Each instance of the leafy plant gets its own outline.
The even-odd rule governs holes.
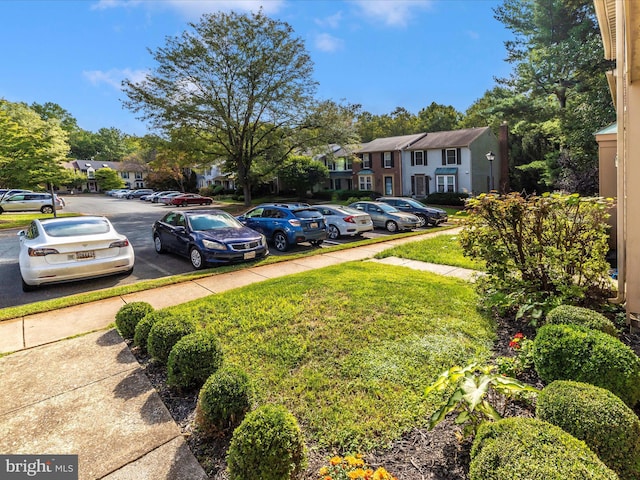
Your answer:
[[[147,302],[131,302],[121,307],[116,314],[115,319],[116,326],[120,334],[125,338],[134,338],[135,329],[140,320],[155,309]]]
[[[618,333],[614,324],[605,316],[593,310],[569,305],[560,305],[547,313],[545,320],[545,324],[572,324],[581,325],[593,329],[598,330],[613,336],[617,337]]]
[[[451,394],[441,407],[432,414],[429,424],[431,430],[450,413],[456,413],[455,423],[459,425],[466,424],[463,428],[460,437],[465,438],[474,434],[481,423],[488,420],[499,420],[503,417],[488,400],[489,395],[496,394],[504,396],[503,413],[510,399],[518,397],[525,398],[533,394],[537,394],[538,390],[515,379],[493,372],[496,366],[480,366],[476,362],[463,367],[455,366],[441,374],[435,382],[426,389],[426,394],[454,389]]]
[[[328,466],[324,466],[319,470],[320,480],[355,480],[359,479],[366,480],[398,480],[382,467],[375,470],[367,466],[360,454],[355,455],[348,455],[344,457],[336,456],[330,459]]]
[[[488,275],[477,284],[485,305],[496,308],[502,313],[515,313],[536,323],[550,309],[563,303],[587,306],[601,304],[611,293],[611,284],[608,277],[609,265],[605,257],[608,250],[606,220],[613,203],[610,199],[581,197],[577,195],[547,194],[524,197],[516,193],[503,196],[483,194],[468,201],[468,218],[460,240],[466,255],[486,261]]]
[[[169,354],[167,366],[168,374],[167,385],[183,388],[188,388],[200,386],[214,373],[220,368],[223,358],[222,350],[216,336],[206,328],[183,337],[174,345]]]

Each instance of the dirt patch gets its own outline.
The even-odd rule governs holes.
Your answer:
[[[454,434],[456,426],[448,419],[430,431],[423,428],[415,429],[396,441],[390,448],[380,451],[366,453],[365,460],[372,468],[383,467],[400,480],[468,480],[471,441],[460,442]],[[201,434],[193,429],[197,396],[197,391],[179,393],[166,387],[166,369],[151,361],[148,356],[140,354],[137,348],[131,349],[175,420],[182,430],[189,446],[211,480],[228,480],[225,459],[231,436],[223,435],[213,438],[203,438]],[[498,338],[494,347],[495,356],[511,356],[515,352],[508,345],[516,333],[522,333],[529,338],[534,338],[535,330],[527,325],[515,322],[498,322]],[[304,475],[305,480],[319,480],[318,471],[335,452],[319,449],[309,444],[309,465]],[[504,416],[533,416],[533,406],[517,402],[509,405]],[[640,355],[640,334],[621,334],[621,340],[630,346],[636,353]],[[538,388],[544,385],[533,371],[528,371],[518,378]]]

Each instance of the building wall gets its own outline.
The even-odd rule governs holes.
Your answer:
[[[640,320],[640,216],[635,209],[640,205],[640,188],[636,188],[640,181],[640,137],[637,133],[637,127],[640,123],[640,86],[636,83],[627,86],[627,121],[625,125],[626,150],[625,169],[624,175],[626,186],[626,207],[624,213],[626,228],[626,269],[627,311],[635,320]],[[618,127],[622,123],[618,122]]]
[[[617,170],[616,166],[617,138],[616,133],[608,133],[596,135],[596,140],[599,146],[599,195],[606,198],[615,198],[617,195]],[[611,249],[616,249],[617,243],[617,206],[611,210],[608,223],[611,227],[610,232],[609,245]]]

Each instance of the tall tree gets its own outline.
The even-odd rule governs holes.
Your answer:
[[[23,103],[12,103],[0,98],[0,184],[17,188],[45,188],[51,185],[60,185],[66,178],[65,171],[62,165],[68,151],[67,135],[57,120],[43,120],[38,113]]]
[[[419,131],[424,132],[429,132],[448,131],[457,129],[462,118],[462,114],[456,110],[453,106],[449,106],[438,104],[434,102],[419,112],[417,122]]]
[[[329,178],[329,170],[322,162],[315,160],[307,156],[298,156],[292,155],[278,170],[279,178],[288,186],[294,189],[299,199],[305,198],[307,192],[311,190],[316,185],[323,182]]]
[[[123,105],[150,121],[154,128],[167,131],[176,128],[188,128],[207,145],[206,157],[213,161],[224,161],[227,167],[235,172],[237,182],[243,187],[245,203],[250,204],[251,196],[252,170],[256,160],[268,158],[271,163],[281,163],[291,151],[311,146],[301,143],[310,141],[342,143],[343,138],[327,138],[323,135],[307,136],[300,134],[308,130],[322,130],[322,126],[308,123],[318,103],[314,100],[316,84],[312,77],[313,65],[301,39],[294,37],[292,29],[288,24],[268,18],[261,12],[247,15],[231,12],[204,15],[199,22],[190,24],[191,29],[180,36],[167,39],[166,45],[152,52],[157,67],[141,82],[123,81],[124,90],[128,98]]]

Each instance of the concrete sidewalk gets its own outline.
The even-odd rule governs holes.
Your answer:
[[[79,479],[137,480],[156,479],[198,480],[208,478],[182,438],[181,432],[124,341],[114,329],[104,330],[114,322],[116,312],[126,303],[144,301],[159,309],[268,279],[351,261],[371,259],[375,254],[390,247],[436,235],[457,233],[458,228],[412,237],[251,268],[36,315],[0,322],[0,352],[15,352],[0,359],[0,454],[79,454]],[[377,261],[470,279],[472,271],[393,258]],[[58,341],[88,332],[94,333]]]

